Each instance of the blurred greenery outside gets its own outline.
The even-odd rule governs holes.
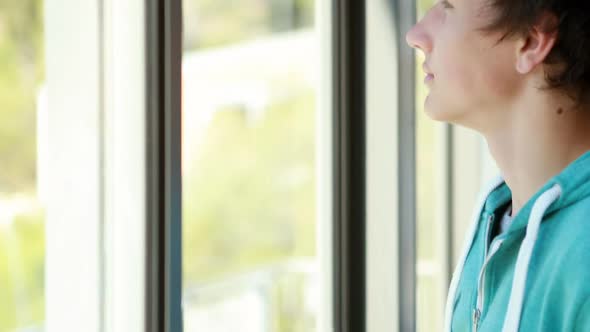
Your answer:
[[[44,213],[42,208],[36,201],[36,97],[44,78],[43,33],[43,2],[39,0],[0,0],[0,331],[11,331],[18,327],[39,326],[44,318],[44,253],[45,249],[44,228]],[[11,211],[11,203],[26,201],[26,207]]]
[[[183,276],[186,284],[211,282],[223,277],[296,257],[315,257],[315,91],[304,86],[294,87],[299,92],[290,99],[268,105],[263,117],[253,124],[247,120],[240,106],[217,111],[203,139],[204,143],[192,167],[185,171],[184,183]],[[44,77],[42,0],[0,0],[0,200],[22,195],[34,198],[36,186],[36,95]],[[218,48],[288,30],[313,26],[314,0],[275,1],[265,0],[185,0],[185,51]],[[17,214],[8,228],[0,223],[0,331],[11,331],[18,327],[42,324],[44,317],[44,213],[37,203],[30,210]],[[425,92],[421,79],[421,61],[417,61],[418,187],[418,258],[435,259],[435,240],[432,228],[434,215],[433,202],[434,124],[424,116],[422,108]],[[420,277],[418,285],[420,331],[438,330],[439,321],[432,319],[429,297],[438,287],[434,277]],[[277,315],[274,325],[277,331],[305,331],[297,322],[303,313],[293,309]],[[289,290],[293,283],[274,288],[279,311],[286,307],[284,296],[295,296]],[[424,13],[433,0],[419,0],[419,13]]]
[[[305,91],[300,95],[286,102],[271,105],[262,120],[250,126],[242,111],[229,109],[217,112],[205,136],[205,142],[191,169],[184,173],[184,255],[185,259],[184,274],[188,282],[206,282],[263,264],[294,256],[314,256],[315,250],[314,109],[314,99],[311,91]]]
[[[275,266],[299,259],[313,261],[316,251],[315,162],[315,134],[316,98],[314,88],[305,84],[290,68],[285,68],[285,73],[271,82],[270,101],[258,117],[252,118],[246,105],[231,105],[216,109],[203,137],[193,152],[187,140],[191,162],[183,172],[183,278],[185,291],[233,278],[260,269],[272,270]],[[277,1],[259,0],[190,1],[184,0],[185,52],[199,52],[231,46],[285,32],[313,27],[314,0]],[[312,331],[316,317],[304,309],[305,275],[288,272],[271,281],[269,292],[271,332]]]

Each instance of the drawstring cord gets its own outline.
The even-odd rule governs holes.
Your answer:
[[[544,192],[534,203],[529,219],[526,230],[526,234],[518,253],[510,297],[506,316],[502,332],[517,332],[519,327],[521,314],[524,300],[528,270],[541,222],[546,211],[549,207],[552,204],[558,199],[562,192],[561,187],[557,184],[550,189]]]

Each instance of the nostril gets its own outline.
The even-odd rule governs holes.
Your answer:
[[[423,34],[417,29],[417,26],[414,26],[413,28],[406,33],[406,42],[410,47],[423,50],[424,38]]]
[[[425,53],[425,54],[431,52],[432,43],[431,38],[428,32],[425,28],[421,23],[418,23],[412,27],[406,34],[406,42],[409,46],[413,48],[418,49]]]
[[[406,41],[406,42],[409,46],[413,48],[417,48],[418,47],[416,43],[415,44],[415,39],[413,35],[413,29],[412,29],[407,32],[405,37]]]

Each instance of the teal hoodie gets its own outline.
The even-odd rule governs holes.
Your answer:
[[[524,331],[529,332],[590,331],[590,150],[570,164],[559,174],[549,180],[519,211],[506,231],[492,240],[491,231],[500,220],[505,208],[511,201],[511,192],[501,176],[495,179],[483,193],[476,208],[473,221],[452,279],[446,304],[445,331],[462,332],[472,331],[483,332],[509,332]]]

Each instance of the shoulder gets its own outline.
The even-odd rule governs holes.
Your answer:
[[[589,197],[561,209],[551,214],[543,224],[542,229],[539,235],[537,246],[540,246],[540,254],[545,257],[547,263],[565,278],[571,281],[576,280],[584,280],[584,288],[588,290],[588,295],[590,295],[590,283],[586,283],[590,278],[590,197]]]
[[[546,218],[547,230],[555,237],[572,240],[582,240],[589,249],[590,247],[590,241],[586,241],[590,236],[590,195],[558,210],[552,213]],[[581,245],[583,243],[577,243],[577,245]]]

